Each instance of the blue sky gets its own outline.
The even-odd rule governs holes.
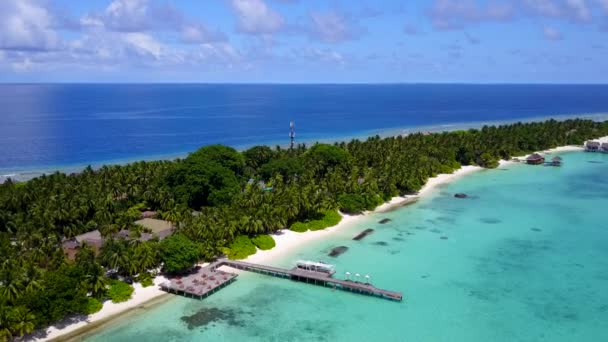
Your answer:
[[[544,83],[608,83],[608,0],[467,0],[387,1],[271,0],[0,0],[0,82],[283,82],[288,83],[403,82]]]

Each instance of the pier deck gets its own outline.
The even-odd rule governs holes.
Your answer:
[[[223,266],[246,271],[254,272],[277,277],[299,281],[321,286],[384,298],[397,301],[402,301],[402,293],[377,288],[371,284],[349,280],[333,279],[331,275],[326,273],[306,270],[298,268],[287,269],[271,266],[231,260],[225,259],[221,259],[212,263],[205,267],[199,268],[195,273],[161,285],[163,290],[189,296],[202,298],[212,293],[230,283],[236,278],[236,274],[222,271],[218,269]]]
[[[160,285],[161,289],[165,291],[195,298],[201,299],[215,292],[235,280],[237,274],[222,271],[215,268],[205,267],[201,267],[187,275],[174,278]]]

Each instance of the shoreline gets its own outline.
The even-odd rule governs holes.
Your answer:
[[[440,132],[473,129],[479,129],[485,125],[495,126],[520,122],[524,123],[545,121],[551,119],[562,121],[579,118],[596,121],[608,120],[608,112],[594,112],[592,113],[561,114],[542,116],[535,116],[502,120],[495,120],[463,122],[440,123],[432,125],[420,125],[389,127],[370,129],[349,133],[345,135],[334,135],[326,137],[310,137],[299,142],[311,145],[315,143],[332,143],[356,139],[363,140],[371,136],[378,135],[382,137],[401,136],[421,132],[442,133]],[[87,166],[97,169],[103,166],[124,165],[144,161],[149,162],[161,160],[170,161],[186,157],[196,150],[189,151],[158,153],[136,157],[118,157],[113,159],[101,160],[88,163],[77,162],[60,165],[38,165],[7,167],[0,168],[0,184],[9,178],[19,182],[27,181],[36,177],[57,172],[69,174],[82,172]],[[228,145],[239,151],[244,151],[256,144],[241,144],[239,145]],[[270,146],[279,145],[283,147],[289,146],[275,140],[269,140],[260,144]]]
[[[295,232],[288,229],[283,229],[271,235],[275,241],[276,246],[269,250],[263,251],[258,249],[256,253],[242,260],[247,262],[260,263],[265,263],[284,256],[289,252],[295,249],[300,249],[309,243],[331,236],[358,222],[370,214],[387,212],[414,203],[420,199],[431,194],[442,185],[450,183],[463,177],[485,169],[481,167],[469,165],[461,167],[450,174],[440,174],[429,179],[417,194],[393,197],[392,199],[370,211],[365,212],[359,215],[349,215],[341,213],[342,219],[338,224],[318,231],[308,231],[301,233]],[[173,296],[159,289],[159,285],[168,280],[162,276],[157,276],[154,280],[154,285],[143,289],[138,282],[133,285],[135,289],[131,300],[121,303],[105,302],[102,309],[98,312],[89,316],[84,320],[59,328],[54,325],[45,329],[47,335],[37,338],[35,334],[25,340],[38,341],[57,341],[69,339],[75,339],[102,327],[125,315],[139,308],[145,309],[169,299]],[[538,152],[542,154],[583,151],[583,147],[570,145],[558,147]],[[499,167],[511,164],[518,163],[512,159],[499,161]],[[603,142],[608,142],[608,136],[593,140]],[[239,273],[243,271],[230,269],[230,272]],[[527,155],[513,158],[526,158]]]
[[[254,263],[263,263],[283,256],[294,249],[299,249],[311,242],[319,240],[333,235],[357,223],[364,218],[371,214],[382,213],[394,210],[401,207],[414,203],[421,198],[430,194],[435,190],[442,185],[447,184],[467,175],[484,170],[484,168],[477,166],[464,166],[449,174],[440,174],[427,180],[425,184],[417,194],[413,195],[397,196],[375,208],[373,211],[367,211],[358,215],[349,215],[340,212],[342,219],[338,224],[318,231],[308,231],[301,233],[295,232],[288,229],[283,229],[276,233],[271,235],[275,241],[276,245],[273,249],[264,251],[258,249],[256,253],[242,260]],[[229,269],[232,273],[236,270]]]
[[[69,338],[74,338],[82,335],[98,327],[115,320],[123,315],[139,308],[147,308],[157,301],[161,302],[165,298],[171,298],[170,294],[165,292],[160,289],[159,285],[168,280],[163,276],[157,276],[154,280],[154,285],[143,288],[139,283],[133,283],[134,291],[130,300],[119,303],[113,303],[109,300],[103,303],[102,310],[90,315],[75,323],[69,323],[63,327],[56,327],[67,323],[62,321],[50,326],[43,330],[34,333],[28,338],[24,339],[28,341],[62,341]]]

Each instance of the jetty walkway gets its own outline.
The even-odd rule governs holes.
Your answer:
[[[196,272],[183,277],[174,279],[161,285],[162,289],[169,292],[185,295],[185,296],[203,298],[215,292],[235,280],[237,274],[232,273],[219,270],[220,267],[224,266],[236,269],[263,274],[271,276],[305,282],[311,284],[362,294],[374,296],[396,301],[402,301],[402,293],[377,288],[371,284],[349,280],[333,279],[330,274],[326,273],[302,269],[297,267],[291,269],[287,269],[271,266],[239,261],[225,259],[221,259],[203,267],[199,268]]]

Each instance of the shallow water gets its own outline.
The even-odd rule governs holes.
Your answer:
[[[375,286],[403,292],[405,300],[400,303],[253,274],[242,274],[237,281],[220,292],[202,301],[178,297],[144,314],[129,318],[85,339],[92,341],[352,341],[367,340],[390,341],[591,341],[608,340],[608,331],[603,324],[608,320],[608,228],[602,208],[608,207],[608,155],[576,153],[562,154],[565,165],[560,168],[519,165],[510,165],[500,170],[482,171],[445,186],[415,204],[387,213],[370,215],[354,226],[336,233],[331,239],[312,243],[272,264],[288,267],[297,258],[322,259],[336,264],[338,278],[346,271],[370,275]],[[349,246],[348,251],[336,258],[326,257],[327,253],[335,246]],[[366,228],[374,228],[375,232],[360,241],[352,241],[353,236]],[[455,199],[453,193],[465,192],[474,198]],[[393,220],[385,224],[378,224],[379,220],[387,217]]]

